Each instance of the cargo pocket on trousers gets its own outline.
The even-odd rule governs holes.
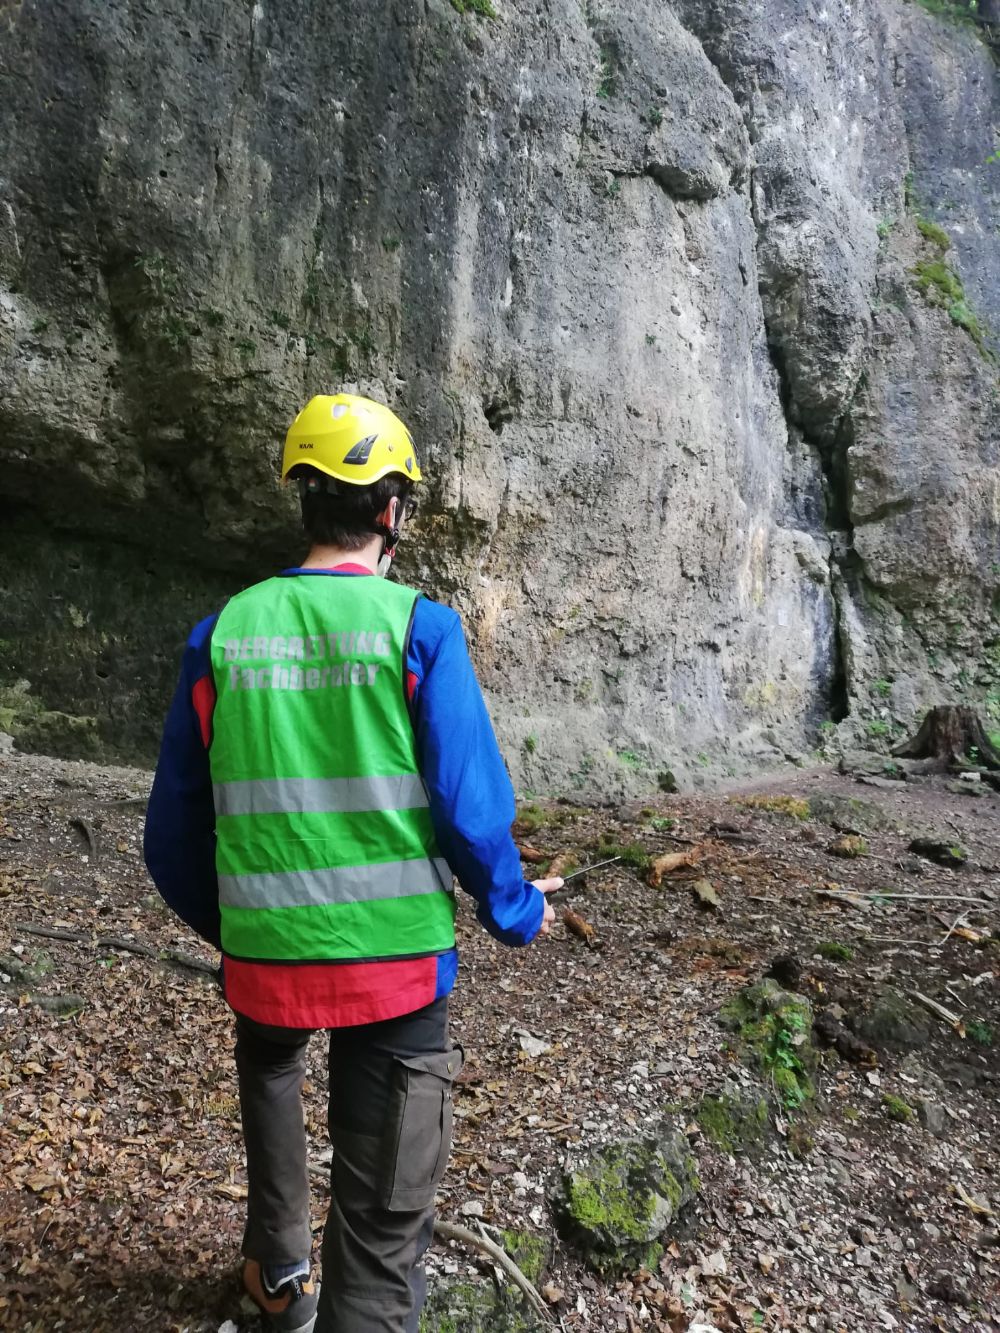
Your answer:
[[[383,1204],[390,1211],[417,1211],[431,1207],[437,1186],[445,1171],[451,1147],[453,1108],[452,1091],[453,1083],[463,1064],[463,1052],[459,1046],[451,1050],[413,1057],[396,1057],[387,1128],[385,1170],[382,1193]]]

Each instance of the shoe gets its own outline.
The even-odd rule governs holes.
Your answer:
[[[270,1328],[285,1333],[312,1333],[315,1322],[318,1303],[318,1285],[308,1279],[294,1277],[282,1283],[274,1294],[269,1293],[264,1286],[260,1262],[253,1260],[246,1260],[243,1270],[243,1285],[248,1295],[266,1316]]]

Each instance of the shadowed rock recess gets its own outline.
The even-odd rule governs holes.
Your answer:
[[[412,423],[430,484],[400,574],[461,610],[516,780],[539,791],[650,786],[666,767],[687,776],[805,750],[828,720],[889,742],[930,702],[1000,703],[1000,425],[993,329],[1000,326],[1000,163],[994,161],[1000,90],[987,30],[904,0],[554,0],[496,3],[494,18],[444,0],[24,1],[0,6],[0,725],[21,747],[149,759],[189,625],[299,549],[292,503],[273,481],[281,437],[307,396],[347,385],[385,399]]]

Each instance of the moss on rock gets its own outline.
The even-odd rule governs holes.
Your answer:
[[[719,1014],[723,1025],[734,1034],[738,1053],[747,1065],[760,1073],[785,1111],[798,1109],[813,1098],[815,1091],[813,1080],[817,1057],[811,1040],[812,1010],[807,1000],[783,990],[773,978],[765,978],[760,982],[745,988],[723,1006]]]
[[[882,1101],[883,1107],[888,1117],[894,1121],[905,1124],[909,1123],[914,1119],[915,1113],[912,1107],[901,1097],[894,1094],[888,1093],[883,1095]]]
[[[437,1283],[431,1290],[420,1318],[419,1333],[540,1333],[544,1326],[520,1297],[507,1290],[498,1291],[492,1284],[466,1281],[451,1283]]]
[[[813,818],[823,821],[841,833],[856,835],[886,830],[891,827],[891,821],[875,803],[858,798],[829,794],[822,794],[809,798],[809,809]],[[880,760],[880,768],[884,761]]]
[[[736,1093],[724,1092],[718,1096],[702,1098],[693,1116],[708,1139],[727,1153],[752,1152],[763,1144],[768,1124],[768,1108],[766,1099],[762,1097],[755,1101]]]
[[[547,1241],[541,1236],[533,1232],[514,1230],[505,1230],[502,1234],[502,1246],[530,1281],[537,1286],[547,1265],[549,1256],[549,1247]]]
[[[692,1199],[699,1186],[696,1163],[682,1134],[669,1132],[660,1137],[619,1142],[593,1151],[576,1169],[565,1174],[553,1203],[560,1234],[576,1247],[589,1264],[602,1274],[621,1273],[656,1264],[663,1251],[662,1239],[683,1206]]]

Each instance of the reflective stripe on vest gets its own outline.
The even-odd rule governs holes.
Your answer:
[[[446,862],[439,858],[435,860],[413,860],[302,871],[219,877],[220,901],[224,905],[255,909],[283,908],[372,901],[433,893],[450,885],[451,874]]]
[[[217,784],[214,789],[215,806],[218,817],[256,814],[308,812],[349,812],[414,809],[428,806],[427,795],[421,778],[413,773],[394,776],[360,777],[329,779],[255,779]]]
[[[217,863],[224,952],[246,959],[344,961],[434,954],[454,948],[454,900],[450,870],[438,851],[404,691],[406,637],[417,593],[377,578],[307,576],[270,579],[233,598],[221,614],[212,635],[211,656],[217,696],[209,754],[216,808]]]

